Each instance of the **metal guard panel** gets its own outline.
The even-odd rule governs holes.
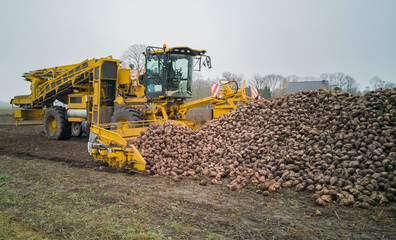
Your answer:
[[[132,144],[128,144],[124,137],[128,135],[135,134],[138,132],[138,136],[142,130],[146,129],[146,127],[139,128],[139,131],[135,128],[115,130],[107,129],[103,127],[110,128],[118,125],[116,124],[104,124],[100,126],[95,125],[91,126],[91,133],[95,134],[97,135],[96,140],[100,144],[95,146],[95,143],[90,142],[89,144],[92,148],[90,152],[96,160],[107,162],[110,166],[123,166],[131,171],[140,173],[144,173],[146,164],[146,162],[139,152],[137,148]],[[131,130],[136,130],[132,133]]]
[[[96,125],[92,125],[90,130],[99,136],[99,142],[100,142],[107,145],[117,143],[117,146],[121,147],[125,147],[127,146],[127,142],[117,133],[110,130],[105,129],[100,127]]]
[[[169,121],[173,122],[173,123],[185,126],[191,129],[198,130],[202,129],[201,128],[201,124],[199,122],[191,120],[183,119],[169,119]]]

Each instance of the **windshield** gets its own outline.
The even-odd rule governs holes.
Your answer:
[[[191,89],[193,66],[194,60],[194,56],[190,55],[182,54],[178,54],[170,53],[166,63],[167,77],[167,83],[165,91],[166,96],[177,97],[192,97]]]
[[[148,80],[146,91],[151,92],[162,92],[162,77],[163,65],[164,61],[163,58],[164,54],[162,53],[158,53],[160,54],[153,55],[149,58],[147,58],[146,70],[147,82]]]

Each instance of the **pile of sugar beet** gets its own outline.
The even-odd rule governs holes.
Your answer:
[[[352,95],[345,93],[337,95],[324,89],[302,91],[270,101],[265,99],[250,101],[231,112],[207,123],[198,131],[169,122],[152,124],[133,142],[147,162],[147,174],[156,175],[170,175],[176,182],[185,176],[191,176],[204,186],[207,178],[212,184],[226,185],[233,190],[243,188],[249,185],[257,188],[257,192],[266,195],[281,188],[293,188],[297,191],[313,191],[312,199],[320,206],[334,200],[342,205],[367,208],[371,205],[381,204],[396,200],[396,88],[371,92],[363,96]]]

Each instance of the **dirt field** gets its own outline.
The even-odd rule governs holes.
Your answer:
[[[396,239],[396,203],[375,207],[366,210],[332,204],[325,207],[319,207],[310,199],[311,193],[307,192],[298,193],[293,190],[286,189],[266,197],[248,189],[232,192],[228,188],[211,185],[202,186],[192,179],[186,179],[176,183],[165,177],[158,178],[135,174],[129,174],[116,169],[109,168],[103,163],[95,161],[87,152],[87,138],[75,138],[65,141],[53,141],[46,138],[41,126],[15,127],[11,115],[3,112],[0,117],[0,239],[60,239],[64,238],[77,239]],[[317,210],[321,211],[321,216],[316,215]]]

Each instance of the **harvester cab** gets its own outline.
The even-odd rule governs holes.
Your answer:
[[[146,57],[146,73],[141,77],[146,90],[146,96],[148,99],[171,98],[178,98],[183,99],[192,97],[192,92],[193,70],[200,71],[202,66],[205,66],[211,69],[211,62],[210,57],[205,55],[206,51],[204,50],[197,50],[186,47],[179,47],[167,48],[165,44],[163,48],[148,46],[145,53]]]

